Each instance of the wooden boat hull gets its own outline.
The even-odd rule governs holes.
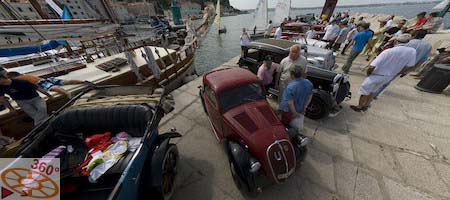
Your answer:
[[[193,74],[194,72],[193,64],[195,52],[190,53],[192,54],[186,55],[182,58],[178,57],[179,62],[174,65],[173,66],[168,56],[161,58],[167,66],[164,70],[161,63],[157,62],[162,70],[161,73],[160,79],[157,79],[150,74],[152,74],[149,68],[145,65],[140,66],[139,69],[142,74],[149,78],[139,84],[159,84],[165,87],[166,91],[170,91],[175,89],[182,85],[185,77]],[[17,139],[24,137],[33,127],[32,119],[26,115],[23,111],[19,110],[18,115],[8,114],[0,115],[0,125],[3,135]],[[133,85],[137,84],[137,80],[135,74],[130,70],[120,75],[103,80],[95,83],[101,85]],[[47,109],[49,113],[58,109],[70,100],[64,96],[59,96],[51,100],[47,100]],[[72,91],[72,94],[77,94],[84,88],[79,88],[79,89]],[[175,56],[175,53],[171,54]]]

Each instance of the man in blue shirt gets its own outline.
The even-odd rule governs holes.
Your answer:
[[[359,33],[354,36],[352,41],[350,44],[350,46],[354,45],[347,59],[347,61],[342,68],[344,72],[344,73],[348,74],[353,62],[356,58],[363,50],[366,44],[370,41],[373,36],[373,33],[368,30],[369,28],[369,24],[367,23],[363,23],[358,27],[358,31]]]
[[[306,66],[294,65],[289,69],[292,80],[288,85],[284,92],[283,91],[282,100],[280,104],[280,108],[282,111],[282,122],[294,128],[299,132],[303,132],[304,116],[307,108],[312,98],[313,84],[309,80],[305,79],[306,75]]]
[[[24,80],[16,79],[10,79],[0,74],[0,104],[8,108],[14,114],[18,111],[11,105],[4,95],[7,94],[20,106],[22,110],[34,120],[34,124],[36,125],[42,122],[48,117],[46,105],[45,101],[41,98],[37,92],[38,88],[36,85]]]

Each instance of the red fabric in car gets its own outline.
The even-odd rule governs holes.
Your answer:
[[[79,165],[76,169],[75,172],[81,172],[83,175],[88,176],[90,175],[89,171],[84,170],[83,167],[84,167],[89,164],[92,158],[92,154],[98,151],[102,151],[108,148],[113,143],[111,140],[111,132],[107,132],[103,134],[96,134],[89,137],[85,139],[85,143],[90,150],[89,149],[88,155],[84,162]]]

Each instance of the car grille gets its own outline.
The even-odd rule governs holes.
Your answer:
[[[268,147],[266,151],[266,155],[272,172],[273,176],[277,183],[282,181],[289,177],[294,171],[296,162],[295,153],[292,145],[290,141],[286,140],[277,140]]]

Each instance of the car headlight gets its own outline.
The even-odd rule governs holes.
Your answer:
[[[333,86],[333,93],[337,92],[340,86],[339,83],[335,83]]]

